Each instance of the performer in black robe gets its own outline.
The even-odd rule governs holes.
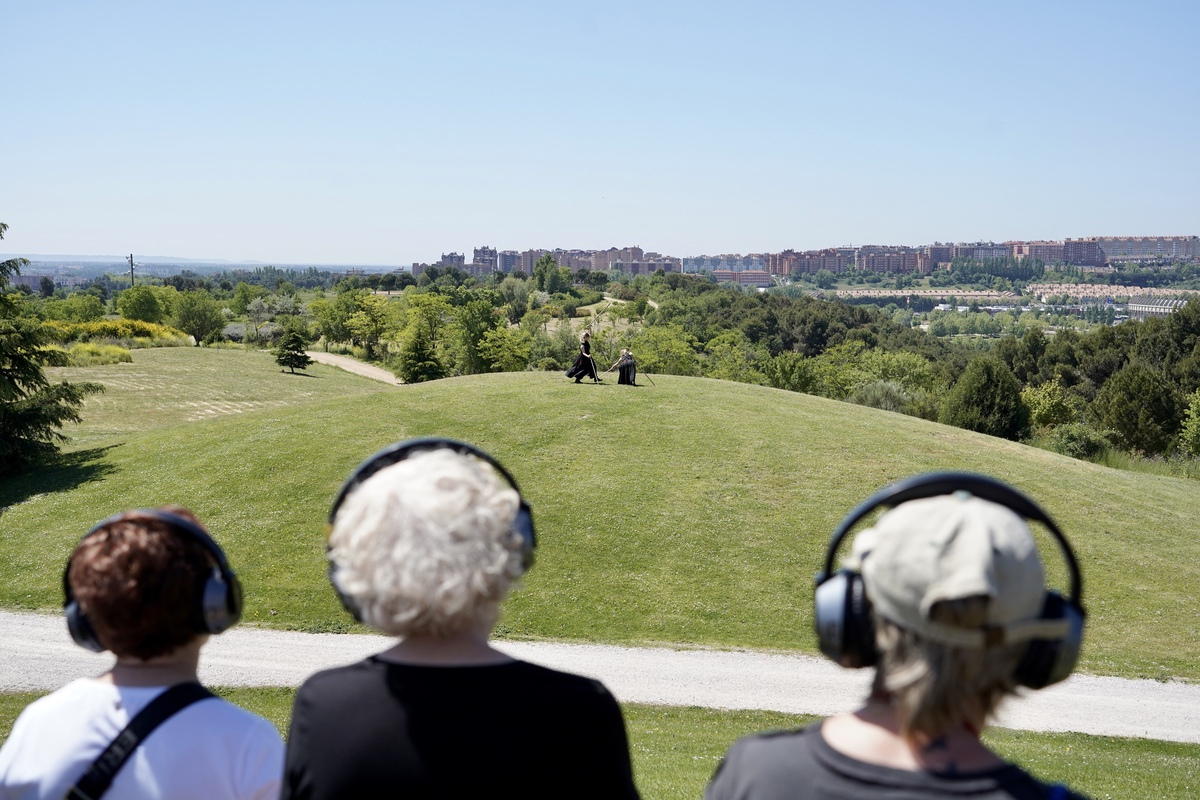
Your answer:
[[[566,373],[566,377],[574,377],[576,383],[580,383],[583,377],[590,377],[597,383],[601,382],[593,359],[590,353],[590,333],[585,331],[581,338],[579,353],[573,365]]]
[[[636,361],[631,351],[627,349],[623,349],[620,357],[614,365],[618,370],[618,384],[636,386]]]

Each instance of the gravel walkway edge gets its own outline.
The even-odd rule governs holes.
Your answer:
[[[846,671],[823,659],[809,656],[698,649],[640,648],[603,645],[499,641],[495,646],[517,658],[602,680],[621,702],[733,709],[755,709],[823,715],[856,708],[867,693],[870,671]],[[1006,702],[995,723],[1002,727],[1038,731],[1074,731],[1082,733],[1200,743],[1200,684],[1075,675],[1062,684]],[[200,674],[205,683],[217,686],[297,686],[315,671],[356,661],[389,647],[392,640],[381,636],[287,632],[241,626],[211,640],[203,650]],[[72,644],[61,616],[0,611],[0,642],[4,643],[0,667],[0,691],[51,691],[76,678],[99,674],[110,667],[112,656],[92,654]]]

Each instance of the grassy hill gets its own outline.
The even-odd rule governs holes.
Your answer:
[[[58,372],[109,384],[108,394],[89,402],[71,459],[62,467],[40,470],[0,484],[0,605],[47,610],[59,606],[61,567],[78,537],[97,519],[127,507],[175,502],[194,509],[227,549],[247,588],[247,619],[257,624],[311,630],[344,630],[351,626],[325,582],[323,552],[325,517],[340,483],[362,458],[394,440],[435,433],[469,440],[491,451],[515,473],[533,507],[539,534],[538,563],[505,608],[501,635],[629,643],[674,643],[813,651],[812,584],[831,530],[851,507],[893,479],[927,470],[967,470],[990,473],[1027,491],[1051,513],[1074,543],[1085,571],[1085,600],[1091,614],[1082,667],[1090,673],[1200,679],[1200,544],[1196,537],[1200,492],[1195,482],[1113,470],[909,417],[767,388],[701,379],[655,376],[657,387],[573,385],[556,373],[507,373],[395,388],[316,366],[311,377],[281,375],[268,354],[183,348],[135,352],[135,364]],[[1061,562],[1050,544],[1043,551],[1053,579],[1062,584]]]

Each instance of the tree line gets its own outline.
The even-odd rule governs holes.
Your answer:
[[[106,304],[92,286],[66,296],[6,299],[27,320],[83,322],[116,313],[127,319],[168,325],[211,345],[230,337],[255,345],[286,340],[290,353],[313,345],[343,350],[388,367],[407,383],[495,371],[562,370],[573,360],[582,328],[593,328],[593,352],[602,364],[629,346],[644,371],[732,380],[809,393],[921,417],[1012,439],[1038,440],[1071,455],[1090,457],[1107,447],[1149,455],[1200,455],[1200,300],[1169,317],[1086,330],[1050,329],[1049,320],[1021,317],[1006,336],[962,341],[916,329],[911,312],[821,299],[789,288],[760,293],[719,286],[707,277],[664,272],[633,277],[601,272],[572,273],[547,256],[528,275],[517,273],[477,278],[455,268],[431,267],[397,291],[375,290],[359,278],[343,278],[327,288],[303,289],[290,271],[263,269],[258,275],[264,283],[217,281],[201,286],[170,280],[111,293]]]

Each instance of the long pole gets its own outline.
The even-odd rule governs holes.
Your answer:
[[[130,266],[131,288],[134,286],[134,265],[133,254],[128,255],[128,259]]]

